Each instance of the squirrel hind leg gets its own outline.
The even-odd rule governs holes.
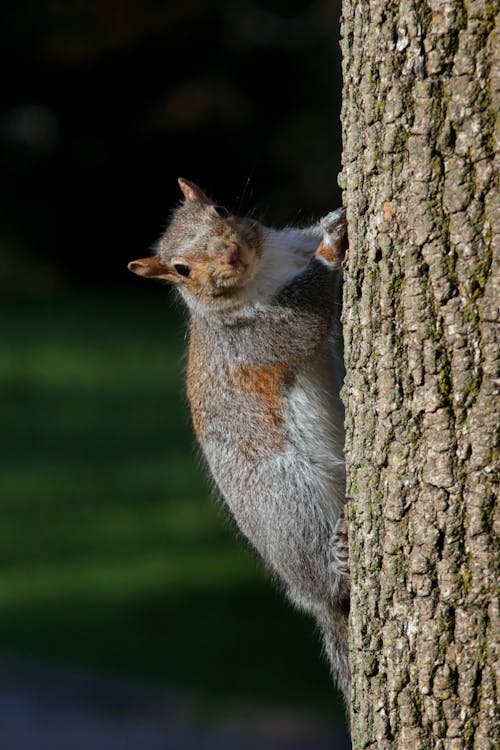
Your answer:
[[[329,263],[336,266],[341,264],[344,257],[347,244],[347,224],[345,207],[341,207],[325,216],[320,222],[323,232],[322,240],[316,252],[316,256]]]

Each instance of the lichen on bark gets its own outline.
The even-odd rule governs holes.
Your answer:
[[[454,750],[495,748],[495,667],[499,632],[494,561],[494,497],[498,420],[497,404],[499,292],[498,247],[500,212],[495,184],[494,116],[498,102],[498,40],[495,48],[495,2],[488,1],[344,0],[342,29],[344,150],[342,179],[348,215],[350,245],[345,269],[344,328],[347,377],[345,387],[350,555],[352,582],[350,638],[353,685],[352,726],[354,748]]]

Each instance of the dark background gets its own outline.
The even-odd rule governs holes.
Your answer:
[[[62,723],[71,723],[71,699],[59,709],[60,684],[72,683],[74,669],[127,680],[143,680],[195,702],[197,714],[215,720],[271,710],[309,712],[342,722],[343,709],[333,690],[313,621],[290,607],[212,496],[196,452],[183,391],[185,320],[167,289],[129,274],[126,263],[149,252],[179,198],[178,175],[196,181],[221,204],[276,225],[310,222],[339,205],[341,59],[338,46],[339,2],[177,0],[20,0],[2,3],[0,13],[0,61],[3,83],[0,110],[0,557],[0,659],[9,659],[0,684],[0,745],[26,747],[2,732],[4,706],[15,725],[15,704],[23,727],[29,726],[33,690],[39,707],[44,695]],[[38,664],[36,685],[23,683],[26,665]],[[54,723],[33,718],[36,734]],[[21,668],[14,699],[10,678]],[[71,670],[60,682],[50,669]],[[51,735],[46,747],[60,747]]]
[[[219,201],[243,213],[253,210],[270,223],[306,222],[338,205],[340,198],[336,180],[340,163],[339,115],[341,86],[338,41],[339,2],[284,0],[262,2],[183,0],[127,0],[117,3],[110,0],[19,0],[2,4],[0,58],[3,75],[3,99],[0,118],[1,193],[0,279],[9,290],[55,284],[65,278],[93,285],[100,280],[120,286],[129,282],[124,270],[127,260],[144,255],[160,232],[178,195],[177,176],[197,181]]]

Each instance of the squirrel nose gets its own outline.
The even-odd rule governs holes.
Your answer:
[[[222,257],[222,260],[229,265],[233,266],[237,265],[240,260],[241,255],[239,246],[236,243],[232,242],[226,248]]]

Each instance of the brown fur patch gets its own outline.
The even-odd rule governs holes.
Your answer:
[[[229,250],[223,247],[220,257],[211,257],[207,254],[179,256],[179,262],[188,262],[192,270],[190,277],[182,280],[183,286],[204,303],[211,303],[216,295],[223,294],[229,296],[243,286],[246,280],[246,269],[242,270],[238,264],[231,265],[226,256],[230,251],[231,247],[228,242]]]
[[[269,366],[241,365],[225,370],[212,370],[207,364],[203,336],[193,325],[191,332],[187,373],[187,393],[190,404],[193,426],[198,439],[202,445],[209,431],[225,430],[225,421],[236,422],[236,435],[239,431],[238,446],[250,461],[254,460],[263,452],[275,452],[286,448],[286,436],[283,428],[282,397],[284,387],[290,377],[290,367],[284,364]],[[220,405],[222,393],[224,405]]]
[[[316,256],[322,257],[329,262],[334,263],[341,261],[342,257],[338,250],[337,246],[333,247],[327,245],[322,241],[319,246],[316,252]]]
[[[191,257],[187,255],[186,259],[190,264],[192,268],[192,275],[187,279],[185,284],[188,289],[191,289],[192,293],[203,298],[203,292],[208,288],[209,280],[213,272],[213,263],[207,254],[203,254],[201,255]]]
[[[263,440],[273,448],[283,448],[285,444],[285,438],[282,427],[283,422],[282,405],[282,391],[290,375],[289,367],[285,363],[272,366],[239,366],[234,368],[232,375],[236,388],[249,395],[261,414],[259,415],[263,429],[261,435],[255,435],[254,438]],[[255,441],[250,439],[250,443]]]

